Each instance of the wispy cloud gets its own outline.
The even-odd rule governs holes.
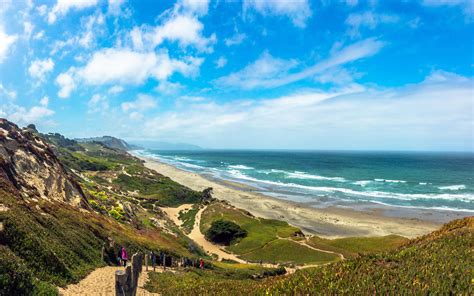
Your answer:
[[[266,88],[271,88],[278,87],[311,77],[321,73],[331,68],[346,64],[357,60],[369,57],[379,52],[385,43],[379,40],[373,38],[369,38],[350,45],[334,52],[327,58],[305,69],[295,72],[289,73],[289,71],[296,66],[295,60],[284,60],[273,57],[266,52],[261,57],[251,64],[239,71],[220,78],[215,81],[217,85],[243,88],[250,89],[259,87]]]
[[[244,13],[248,13],[248,11],[254,11],[259,13],[265,16],[279,16],[288,17],[296,27],[304,28],[308,19],[312,16],[312,11],[309,4],[309,0],[297,0],[289,1],[269,0],[265,1],[257,0],[245,0],[243,4]]]
[[[421,83],[400,88],[384,89],[359,87],[327,92],[317,91],[258,101],[241,100],[228,103],[220,103],[209,100],[201,100],[184,104],[181,109],[159,115],[154,118],[147,120],[142,130],[144,137],[158,137],[177,140],[186,140],[212,147],[257,148],[268,148],[275,147],[288,148],[317,147],[321,149],[426,149],[433,147],[443,150],[462,149],[466,150],[473,149],[472,134],[474,123],[472,116],[473,100],[472,79],[447,72],[438,71],[432,73]],[[451,133],[438,133],[440,129],[454,131]]]

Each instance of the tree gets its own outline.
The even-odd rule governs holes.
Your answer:
[[[237,224],[231,221],[220,219],[212,222],[211,226],[207,231],[205,235],[206,238],[211,241],[220,244],[229,245],[239,239],[243,238],[247,236],[247,231],[243,229]]]

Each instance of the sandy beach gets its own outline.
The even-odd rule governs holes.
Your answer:
[[[213,187],[213,197],[230,202],[234,206],[244,209],[256,216],[266,218],[283,220],[302,229],[307,234],[312,234],[330,238],[354,236],[378,236],[396,234],[411,238],[425,234],[438,228],[442,224],[413,218],[386,217],[379,211],[363,212],[335,207],[322,209],[312,207],[294,202],[278,199],[247,190],[246,185],[230,182],[217,182],[204,177],[198,174],[184,171],[170,165],[162,163],[154,159],[140,156],[147,167],[169,177],[175,181],[195,190],[200,191],[208,187]]]

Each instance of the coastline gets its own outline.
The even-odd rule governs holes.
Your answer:
[[[213,187],[213,197],[230,202],[234,206],[248,211],[254,215],[262,218],[283,220],[294,226],[301,228],[304,233],[329,238],[334,238],[354,236],[380,236],[394,234],[412,238],[428,233],[440,227],[441,222],[428,221],[415,218],[409,218],[391,217],[383,215],[382,211],[361,212],[356,210],[331,207],[322,209],[291,201],[282,200],[249,190],[248,185],[226,181],[219,182],[205,177],[199,174],[185,171],[151,158],[135,155],[144,161],[145,166],[158,172],[189,188],[199,191],[209,187]]]

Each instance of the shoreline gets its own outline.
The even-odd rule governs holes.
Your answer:
[[[279,199],[249,190],[249,186],[229,181],[218,182],[207,178],[197,173],[188,172],[148,157],[133,155],[144,161],[145,166],[156,171],[189,188],[199,191],[209,187],[213,188],[213,197],[230,202],[234,206],[248,211],[255,216],[270,219],[283,220],[294,226],[298,227],[307,234],[317,235],[326,238],[336,238],[354,236],[380,236],[394,234],[412,238],[428,233],[439,228],[443,223],[410,218],[391,217],[383,214],[381,210],[373,210],[369,212],[361,212],[355,210],[331,207],[322,209],[308,206],[301,203]]]

